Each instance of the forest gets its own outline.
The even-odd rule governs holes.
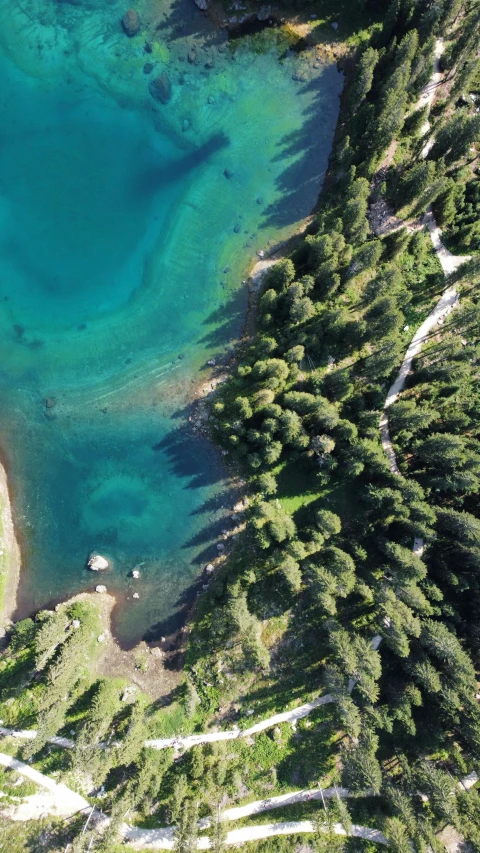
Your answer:
[[[79,817],[67,822],[44,819],[22,827],[1,820],[0,845],[15,849],[127,850],[118,833],[126,814],[138,827],[177,826],[173,848],[181,853],[197,849],[200,818],[213,815],[208,833],[216,853],[226,849],[226,828],[219,811],[229,804],[313,786],[347,788],[351,797],[302,802],[273,812],[273,820],[312,820],[319,830],[301,839],[317,851],[373,851],[376,843],[349,836],[352,822],[380,830],[394,853],[445,851],[445,826],[471,851],[480,851],[480,795],[474,786],[466,790],[460,781],[480,768],[480,304],[477,286],[480,282],[480,5],[469,0],[394,0],[381,6],[380,20],[347,60],[340,116],[325,184],[307,231],[268,269],[252,302],[256,328],[242,340],[228,378],[211,397],[209,424],[214,441],[226,451],[233,476],[245,483],[243,505],[236,517],[238,536],[227,547],[190,618],[184,678],[171,706],[163,708],[139,694],[125,701],[122,679],[91,680],[98,624],[93,608],[78,603],[14,624],[0,667],[1,725],[37,731],[37,736],[21,745],[5,738],[1,748],[82,790],[82,778],[90,777],[96,793],[89,800],[112,818],[105,832]],[[382,446],[379,426],[388,392],[412,338],[448,284],[423,217],[432,212],[448,251],[469,258],[447,277],[456,290],[459,303],[426,338],[398,397],[386,411],[397,471]],[[145,739],[251,722],[320,694],[333,698],[293,728],[285,723],[249,739],[198,745],[182,753],[145,747]],[[298,850],[300,835],[244,844],[252,852]],[[445,46],[438,60],[443,81],[431,105],[422,103],[440,38]],[[57,735],[73,737],[74,747],[63,751],[48,744]],[[0,786],[8,799],[18,793],[5,770]],[[375,210],[388,211],[390,227],[384,227]],[[333,834],[338,821],[348,834]]]

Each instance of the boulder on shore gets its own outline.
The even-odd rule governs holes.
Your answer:
[[[89,556],[87,564],[89,569],[93,571],[100,571],[108,569],[110,564],[108,560],[104,557],[98,554],[93,553]]]
[[[171,99],[172,93],[172,88],[170,80],[166,72],[162,72],[159,76],[151,80],[149,84],[149,90],[152,97],[157,101],[165,105]]]
[[[138,33],[140,29],[140,20],[137,12],[133,9],[129,9],[124,15],[122,19],[122,26],[127,36],[132,37]]]
[[[107,590],[106,586],[104,585],[97,585],[95,588],[96,593],[105,593]]]

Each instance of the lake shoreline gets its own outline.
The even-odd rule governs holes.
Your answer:
[[[17,595],[20,583],[21,561],[21,554],[13,522],[12,507],[9,490],[7,472],[4,461],[0,458],[0,490],[1,510],[0,514],[2,531],[1,541],[2,559],[4,563],[1,574],[0,605],[0,642],[5,635],[7,626],[11,623],[17,604]]]
[[[246,246],[258,247],[256,258],[251,256],[243,268],[245,274],[250,266],[248,278],[248,299],[237,316],[238,329],[232,349],[220,346],[213,365],[214,369],[208,372],[209,379],[205,378],[204,365],[198,371],[195,366],[188,383],[188,409],[191,413],[185,426],[192,441],[205,437],[211,446],[211,454],[222,468],[230,484],[237,488],[239,475],[232,470],[231,460],[217,443],[208,423],[208,407],[213,389],[226,379],[236,364],[241,350],[247,345],[252,337],[263,273],[266,268],[289,252],[291,241],[308,226],[311,217],[297,217],[294,213],[287,226],[283,222],[283,233],[287,227],[289,235],[286,240],[269,240],[265,233],[263,241],[253,234],[249,238],[246,228],[247,241]],[[22,608],[21,599],[24,592],[28,598],[31,573],[34,569],[40,575],[42,571],[41,562],[31,555],[22,539],[23,516],[16,518],[17,531],[14,526],[9,489],[13,481],[7,465],[2,465],[0,457],[0,492],[2,496],[1,514],[6,554],[0,561],[0,571],[4,575],[0,579],[0,637],[5,634],[5,626],[9,624],[14,616],[24,617],[39,610],[38,606],[29,607],[29,612]],[[230,259],[226,257],[218,264],[219,270],[229,268]],[[23,476],[36,476],[38,470],[30,468],[23,472]],[[189,622],[189,611],[194,603],[194,598],[188,605],[184,624]],[[62,399],[57,407],[61,414],[66,414]],[[317,187],[316,199],[323,183],[324,171]],[[48,563],[44,569],[46,577],[51,567]],[[312,209],[312,198],[304,209]],[[231,279],[222,283],[222,288],[230,284]],[[239,293],[242,286],[237,285],[234,292]],[[201,578],[201,570],[192,588]],[[309,59],[317,61],[319,57],[312,55]],[[241,187],[240,172],[236,179]],[[46,388],[46,396],[50,396],[50,388]],[[57,556],[58,550],[56,546],[53,557]],[[69,546],[64,557],[68,559]],[[243,284],[246,293],[247,285],[246,280]],[[63,596],[61,600],[67,600],[69,596]],[[233,230],[237,233],[238,222]],[[261,195],[256,200],[260,205]],[[220,53],[219,62],[224,61]],[[40,483],[40,494],[44,491]],[[46,601],[45,607],[52,606]],[[54,414],[52,420],[59,415]]]
[[[256,313],[257,298],[263,277],[268,268],[283,257],[288,246],[303,233],[312,217],[305,217],[297,226],[294,233],[286,240],[266,251],[264,257],[258,256],[251,268],[246,280],[249,290],[249,298],[238,341],[228,364],[220,363],[216,371],[212,371],[208,379],[198,377],[198,381],[193,381],[188,394],[189,405],[193,408],[187,423],[191,437],[206,438],[211,444],[212,453],[216,456],[227,476],[238,492],[237,501],[241,491],[238,482],[238,472],[232,469],[207,425],[206,418],[198,420],[199,406],[205,414],[209,398],[216,388],[228,378],[233,365],[236,361],[239,350],[249,338]],[[3,545],[7,564],[3,574],[3,583],[0,589],[0,641],[5,637],[6,629],[13,621],[13,617],[17,608],[21,577],[21,551],[14,525],[6,465],[0,457],[0,499],[3,505],[0,514],[3,530]],[[104,620],[115,644],[121,654],[128,654],[130,650],[123,649],[112,627],[112,611],[116,602],[112,595],[113,601]],[[195,597],[186,608],[184,625],[188,625],[195,602]],[[56,604],[65,604],[73,600],[70,596]],[[93,594],[87,590],[77,595],[89,596]],[[223,562],[217,558],[214,562]],[[203,575],[201,571],[198,580]]]

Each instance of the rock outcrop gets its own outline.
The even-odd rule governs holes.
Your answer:
[[[93,571],[100,571],[108,569],[110,564],[108,560],[104,557],[98,554],[93,553],[89,556],[87,564],[89,569]]]
[[[152,97],[157,101],[163,104],[168,103],[172,96],[172,88],[170,80],[166,72],[162,72],[159,76],[151,80],[149,84],[149,90]]]
[[[138,33],[140,29],[140,19],[137,12],[133,9],[129,9],[124,15],[122,19],[122,26],[127,36],[132,37]]]

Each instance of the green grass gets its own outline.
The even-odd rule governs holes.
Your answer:
[[[313,470],[302,463],[296,463],[292,461],[287,461],[278,466],[273,472],[277,479],[278,490],[276,495],[284,510],[292,515],[301,508],[308,505],[319,498],[321,493]]]

